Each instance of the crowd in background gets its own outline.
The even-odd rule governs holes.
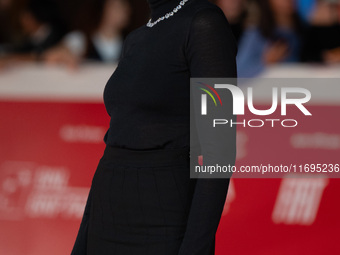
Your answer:
[[[0,70],[4,71],[12,66],[22,62],[38,62],[42,63],[64,65],[70,68],[74,68],[84,61],[97,61],[107,63],[118,63],[125,36],[134,29],[145,24],[150,16],[146,0],[75,0],[71,1],[53,0],[0,0]],[[211,0],[223,10],[230,24],[235,37],[238,43],[238,52],[237,61],[239,77],[255,77],[268,66],[276,63],[305,62],[329,65],[340,63],[340,0]]]

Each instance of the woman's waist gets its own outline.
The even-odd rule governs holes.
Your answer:
[[[189,146],[174,148],[164,148],[142,149],[134,149],[123,147],[113,146],[108,144],[107,143],[101,160],[109,164],[118,165],[132,166],[139,167],[151,167],[174,166],[189,166],[189,162],[190,148]]]

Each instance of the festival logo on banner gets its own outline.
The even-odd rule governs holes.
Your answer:
[[[325,189],[329,182],[329,178],[283,178],[281,184],[272,215],[272,219],[274,223],[294,224],[305,225],[311,225],[316,218],[322,196]]]
[[[21,220],[25,218],[55,218],[60,217],[68,219],[77,218],[81,218],[83,212],[89,189],[80,187],[73,187],[69,185],[70,170],[63,166],[59,166],[39,165],[33,162],[7,161],[0,166],[0,220]]]

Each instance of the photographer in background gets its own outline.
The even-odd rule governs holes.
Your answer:
[[[299,18],[294,0],[257,0],[258,10],[259,13],[256,25],[249,26],[244,32],[239,44],[237,60],[239,77],[247,78],[256,76],[262,72],[266,67],[277,63],[288,62],[295,62],[299,61],[300,51],[300,45],[301,23]]]
[[[340,63],[340,0],[318,0],[308,18],[309,26],[304,37],[304,45],[302,55],[302,61],[307,62],[313,62],[331,64]]]
[[[87,0],[82,6],[75,20],[74,30],[67,34],[63,39],[60,44],[44,54],[45,61],[49,64],[62,64],[74,69],[83,60],[104,62],[107,63],[115,63],[119,60],[123,42],[122,30],[128,25],[130,18],[130,2],[127,0]]]
[[[2,57],[1,61],[4,67],[14,62],[23,61],[34,61],[39,59],[46,50],[56,45],[61,39],[65,33],[65,28],[63,24],[59,19],[60,15],[57,7],[53,1],[47,0],[29,0],[24,6],[24,8],[18,11],[18,22],[20,26],[22,34],[21,40],[8,44],[2,48]]]

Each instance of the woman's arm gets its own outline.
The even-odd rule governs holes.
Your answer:
[[[228,22],[221,9],[216,6],[212,6],[212,8],[206,8],[198,11],[193,18],[188,35],[186,47],[186,53],[191,75],[192,78],[204,77],[237,78],[236,60],[237,46],[236,41],[232,33]],[[188,219],[185,235],[179,251],[179,255],[213,255],[215,236],[224,206],[230,178],[198,178],[196,184]],[[209,163],[214,161],[208,156],[214,154],[214,142],[217,148],[224,147],[225,151],[231,152],[226,157],[225,162],[234,165],[236,156],[236,128],[226,128],[223,137],[219,139],[212,134],[199,139],[203,153],[203,164]],[[227,114],[229,118],[234,118],[232,115],[231,102],[226,102],[230,107]],[[197,125],[198,133],[200,133],[200,127]],[[210,138],[214,139],[212,144]]]

